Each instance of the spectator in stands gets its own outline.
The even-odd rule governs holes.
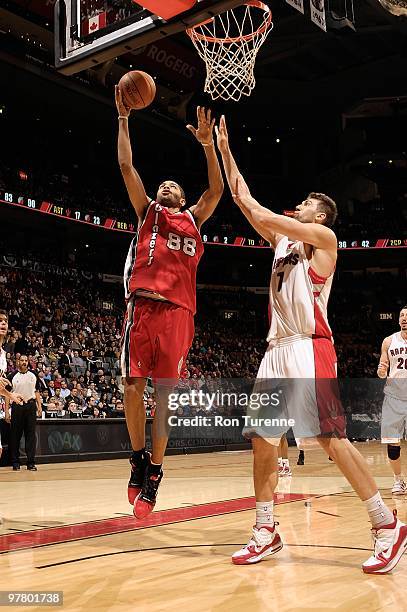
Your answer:
[[[45,351],[45,347],[43,346],[39,346],[38,350],[36,351],[36,355],[38,359],[38,363],[43,365],[44,366],[48,366],[50,365],[50,361]]]
[[[77,387],[70,390],[70,394],[66,397],[66,404],[69,404],[70,402],[74,402],[79,408],[85,404],[83,397],[81,397],[78,391]]]
[[[58,351],[58,370],[62,377],[69,376],[72,371],[71,369],[70,350],[65,351],[63,346],[61,346]]]
[[[85,367],[85,362],[83,358],[79,355],[79,351],[78,350],[74,350],[72,360],[72,367],[77,371],[82,371]]]
[[[95,419],[98,418],[103,418],[103,416],[100,412],[97,406],[95,405],[89,415],[89,418]]]
[[[42,400],[42,405],[43,411],[47,411],[49,400],[48,390],[46,389],[42,391],[40,391],[40,392]]]
[[[92,350],[87,351],[87,366],[91,374],[96,373],[97,369],[97,362],[98,360],[96,359]]]
[[[49,418],[63,418],[65,415],[65,411],[63,406],[61,402],[53,400],[49,401],[46,412],[46,416]]]
[[[100,398],[100,395],[97,390],[96,388],[96,384],[93,382],[91,382],[87,390],[87,398],[89,398],[91,397],[97,400],[101,399]]]
[[[70,389],[68,388],[66,380],[63,380],[61,381],[60,396],[63,401],[65,401],[70,394]]]
[[[76,382],[76,387],[78,398],[80,399],[81,403],[86,403],[86,395],[87,389],[85,388],[78,382],[77,384]]]
[[[71,400],[67,405],[68,413],[69,418],[80,418],[82,415],[82,409],[77,405],[75,401]]]
[[[87,399],[86,406],[83,412],[84,416],[88,416],[88,417],[92,415],[94,411],[94,408],[97,407],[96,401],[95,398],[91,397]]]
[[[120,400],[118,400],[115,405],[115,409],[114,412],[115,412],[114,416],[123,418],[125,417],[124,410],[124,405],[122,401]]]
[[[96,384],[97,391],[100,395],[102,400],[102,396],[107,394],[107,393],[110,389],[110,388],[106,382],[104,374],[98,376],[98,381]]]
[[[55,395],[55,383],[53,379],[50,379],[48,382],[48,388],[49,396],[52,397]],[[45,373],[44,374],[44,380],[46,380]],[[51,372],[50,375],[51,377]]]
[[[47,382],[46,382],[44,377],[44,373],[42,369],[39,369],[37,372],[38,381],[39,387],[40,392],[42,393],[45,391],[47,394],[47,398],[48,396],[48,387]]]
[[[99,410],[99,414],[101,418],[106,418],[108,415],[109,411],[107,405],[102,402],[99,402],[97,405],[97,409]]]

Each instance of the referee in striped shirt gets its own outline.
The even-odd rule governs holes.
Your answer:
[[[11,377],[12,392],[21,396],[23,400],[23,404],[11,403],[11,409],[10,450],[13,470],[20,470],[20,460],[19,453],[20,443],[23,432],[25,437],[25,449],[27,457],[27,469],[31,471],[37,471],[35,463],[36,439],[35,433],[36,427],[36,418],[42,416],[42,403],[38,378],[33,372],[28,370],[28,357],[25,355],[21,355],[18,362],[18,372]],[[10,422],[10,401],[6,397],[6,408],[5,412],[6,420]]]

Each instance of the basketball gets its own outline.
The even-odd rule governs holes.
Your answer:
[[[145,108],[151,104],[154,99],[156,92],[156,86],[152,77],[148,74],[142,71],[130,71],[121,78],[119,82],[119,86],[125,105],[130,108],[139,110]]]

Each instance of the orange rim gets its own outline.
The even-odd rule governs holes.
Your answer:
[[[214,17],[200,23],[186,30],[187,34],[193,39],[207,41],[205,42],[233,43],[252,40],[256,35],[261,34],[267,30],[272,21],[272,13],[270,7],[259,0],[247,0],[241,3],[243,5],[252,6],[260,9],[267,13],[267,18],[264,24],[254,32],[243,36],[222,38],[209,36],[199,33],[195,29],[214,21]]]

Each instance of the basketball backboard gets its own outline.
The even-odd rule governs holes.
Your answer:
[[[73,74],[97,65],[146,45],[161,38],[177,33],[212,17],[217,14],[241,4],[243,0],[166,0],[165,18],[144,7],[160,6],[156,0],[140,0],[139,4],[131,0],[57,0],[55,7],[55,64],[57,69],[64,74]],[[176,8],[171,12],[167,11],[170,4]]]

